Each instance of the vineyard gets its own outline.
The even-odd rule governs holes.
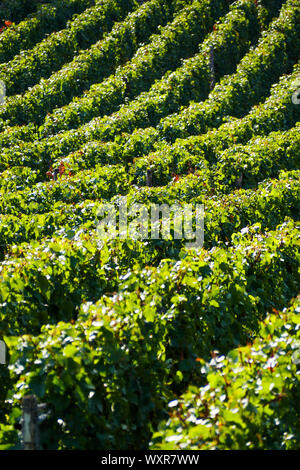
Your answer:
[[[0,105],[0,338],[5,343],[6,362],[0,365],[0,450],[23,449],[22,406],[23,397],[34,396],[44,411],[39,419],[39,449],[49,450],[300,450],[300,9],[300,0],[2,0],[0,7],[0,79],[6,94]],[[166,237],[151,237],[148,224],[141,237],[117,236],[108,230],[99,238],[100,208],[109,207],[121,223],[123,202],[150,214],[154,206],[177,207],[183,214],[187,207],[203,207],[203,246],[192,247],[176,232],[175,218]],[[161,236],[167,222],[161,218],[157,228]],[[131,223],[136,214],[129,212]],[[141,229],[141,217],[135,227]]]

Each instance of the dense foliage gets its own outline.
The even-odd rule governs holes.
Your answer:
[[[0,364],[0,449],[21,449],[21,406],[24,395],[34,394],[46,407],[40,426],[41,449],[148,449],[295,449],[299,450],[299,394],[300,172],[300,104],[300,6],[298,0],[95,0],[3,1],[0,8],[0,80],[5,81],[7,96],[0,108],[0,338],[6,342],[8,364]],[[141,204],[148,215],[155,204],[175,207],[183,214],[187,205],[203,204],[204,246],[191,249],[184,238],[178,238],[174,220],[166,237],[152,238],[149,225],[143,238],[99,236],[102,203],[111,203],[119,221],[124,201],[131,208]]]
[[[160,431],[154,435],[152,449],[271,449],[276,450],[285,449],[292,450],[299,449],[299,345],[299,329],[300,299],[298,296],[289,308],[280,312],[275,309],[262,323],[258,336],[252,344],[232,350],[226,357],[215,353],[213,359],[208,363],[198,358],[200,372],[206,375],[208,384],[202,388],[191,387],[180,399],[169,403],[170,420],[160,426]]]

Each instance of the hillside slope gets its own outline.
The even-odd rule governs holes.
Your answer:
[[[48,408],[39,429],[41,449],[129,450],[148,449],[299,449],[299,344],[300,226],[300,5],[296,0],[62,0],[3,2],[0,8],[0,78],[7,94],[0,107],[0,339],[6,343],[6,364],[0,364],[0,449],[22,449],[20,428],[23,396],[34,394]],[[168,227],[169,208],[181,215],[201,206],[202,234],[190,223],[197,244],[183,237],[174,219]],[[101,231],[104,214],[116,228],[127,223],[126,232]],[[151,219],[155,206],[157,219]]]

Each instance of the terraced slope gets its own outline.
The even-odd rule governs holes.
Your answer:
[[[4,2],[0,10],[0,78],[6,85],[6,101],[0,105],[0,340],[6,341],[7,364],[0,364],[0,449],[21,449],[20,427],[22,397],[32,393],[48,408],[40,427],[41,449],[178,449],[299,449],[299,356],[300,208],[300,6],[298,0],[130,0],[70,0],[41,2]],[[155,229],[164,228],[166,236],[155,238],[138,218],[141,236],[108,236],[98,240],[104,202],[121,224],[123,204],[150,214],[154,205],[177,208],[179,213],[201,204],[204,210],[204,241],[194,249],[179,235],[174,221],[169,228],[164,219]],[[129,213],[131,223],[137,213]]]

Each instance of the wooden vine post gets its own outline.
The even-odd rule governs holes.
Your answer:
[[[153,171],[154,170],[148,169],[146,175],[146,186],[151,187],[153,182]]]
[[[211,80],[210,81],[210,90],[213,90],[215,86],[215,71],[214,54],[214,50],[213,46],[210,46],[210,56],[209,63]]]
[[[23,398],[22,403],[22,413],[23,411],[22,420],[22,434],[23,450],[38,450],[39,446],[38,418],[38,406],[36,397],[33,395],[28,395]]]

